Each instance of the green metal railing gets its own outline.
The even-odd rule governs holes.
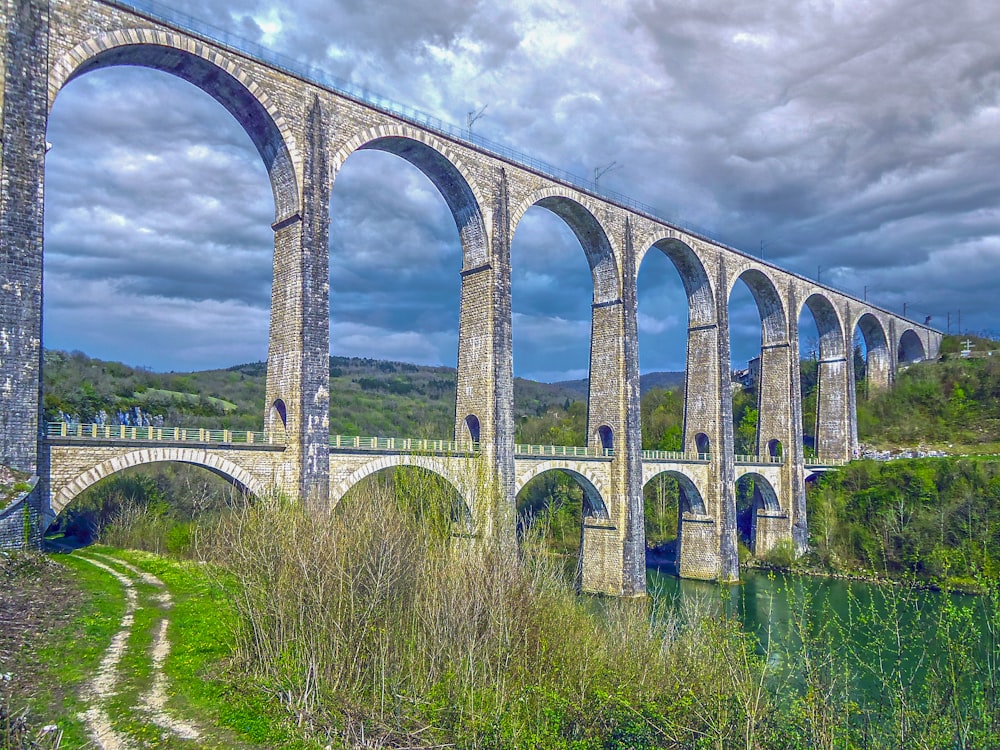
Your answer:
[[[402,438],[390,438],[330,435],[329,440],[329,447],[336,449],[370,450],[402,452],[458,454],[479,453],[479,442]]]
[[[706,462],[710,460],[710,454],[706,453],[698,453],[674,451],[642,450],[642,456],[643,460],[652,461],[667,461],[671,462],[675,461],[686,462]]]
[[[242,431],[218,429],[167,427],[150,427],[119,425],[73,424],[62,422],[50,422],[46,424],[45,436],[52,438],[70,438],[116,440],[206,443],[226,443],[280,445],[284,443],[274,435],[267,432]]]
[[[735,454],[734,458],[735,464],[781,464],[786,461],[783,456],[760,455],[746,454]]]
[[[531,444],[516,444],[515,449],[515,455],[526,456],[580,457],[613,457],[613,449],[572,446],[539,445]]]
[[[813,457],[805,460],[804,464],[806,468],[818,468],[838,466],[843,466],[849,463],[849,459],[837,458],[826,459],[821,457]]]

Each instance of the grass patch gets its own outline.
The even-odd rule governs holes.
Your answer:
[[[0,672],[11,672],[12,680],[4,684],[9,704],[16,710],[27,710],[32,725],[54,724],[63,731],[63,747],[85,747],[89,741],[84,724],[76,716],[84,706],[78,696],[81,688],[95,671],[114,633],[124,610],[124,596],[121,586],[113,577],[85,562],[68,555],[35,556],[19,574],[4,577],[3,610],[13,616],[10,622],[3,618],[5,643],[13,643],[0,659]],[[14,609],[13,594],[19,594],[25,599]]]
[[[293,749],[323,747],[301,738],[289,719],[288,712],[268,694],[247,684],[240,673],[231,668],[233,649],[234,610],[231,603],[232,592],[227,590],[225,581],[202,563],[169,559],[144,552],[100,547],[101,551],[119,558],[160,578],[173,598],[173,606],[169,611],[170,625],[167,633],[172,647],[163,668],[170,684],[171,697],[167,709],[178,716],[189,717],[208,732],[198,742],[199,746],[231,747],[249,744]]]

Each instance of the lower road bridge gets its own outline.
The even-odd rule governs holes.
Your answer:
[[[273,433],[202,429],[49,423],[44,441],[42,482],[40,487],[44,524],[50,523],[74,498],[100,480],[131,467],[161,462],[178,462],[197,465],[218,474],[251,496],[274,490],[294,491],[293,476],[287,469],[286,444]],[[465,518],[456,519],[456,533],[482,533],[490,531],[498,503],[491,493],[481,445],[475,442],[331,435],[329,439],[330,483],[329,506],[334,508],[350,490],[371,475],[398,467],[419,467],[447,480],[465,504]],[[564,471],[578,482],[584,494],[584,522],[581,537],[581,586],[588,591],[615,592],[621,586],[623,538],[631,515],[638,513],[641,524],[642,507],[633,508],[621,502],[615,488],[614,451],[610,448],[539,445],[514,445],[514,496],[534,478],[550,471]],[[642,487],[660,476],[673,478],[680,488],[679,571],[683,577],[719,579],[722,535],[718,492],[713,489],[713,460],[709,453],[642,451]],[[760,555],[791,537],[791,514],[778,495],[786,484],[790,465],[781,456],[738,456],[734,456],[735,479],[752,478],[755,496],[752,542]],[[813,468],[830,468],[830,461]]]

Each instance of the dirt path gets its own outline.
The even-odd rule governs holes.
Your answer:
[[[131,579],[106,564],[93,559],[80,556],[83,560],[102,569],[117,579],[124,587],[126,599],[125,611],[120,622],[119,629],[113,638],[94,676],[84,689],[81,697],[88,706],[81,717],[87,724],[90,734],[96,745],[104,750],[124,750],[133,746],[114,730],[103,704],[116,693],[117,675],[117,667],[126,650],[128,640],[132,630],[137,602],[137,592]]]
[[[109,699],[118,693],[121,676],[118,672],[118,665],[127,649],[137,609],[152,608],[158,613],[153,626],[152,646],[148,655],[151,663],[152,685],[139,697],[137,708],[152,723],[185,740],[197,740],[201,733],[194,724],[171,716],[166,710],[168,681],[162,668],[171,649],[168,634],[170,622],[167,614],[172,606],[172,598],[161,579],[115,557],[96,553],[78,557],[112,574],[125,587],[126,607],[119,629],[108,648],[95,676],[88,685],[82,697],[88,705],[83,717],[96,744],[105,750],[127,750],[135,745],[115,731],[104,707]],[[135,584],[136,580],[157,589],[157,593],[140,597]],[[129,575],[121,572],[112,566],[124,569]]]

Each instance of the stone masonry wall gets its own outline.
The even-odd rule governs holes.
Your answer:
[[[641,505],[638,480],[638,420],[633,379],[637,372],[636,301],[632,295],[637,263],[650,242],[668,239],[687,249],[671,257],[689,272],[700,264],[700,276],[684,275],[691,303],[699,305],[699,318],[690,325],[688,362],[699,374],[689,374],[685,442],[689,450],[695,429],[711,437],[712,477],[701,493],[711,516],[720,577],[736,576],[734,469],[729,374],[728,291],[734,276],[749,270],[758,285],[776,288],[788,328],[783,340],[768,334],[767,345],[785,344],[787,352],[765,354],[762,431],[780,439],[791,461],[782,502],[790,507],[797,529],[804,524],[801,483],[801,437],[796,425],[797,314],[801,301],[816,293],[844,315],[847,335],[862,316],[887,344],[870,357],[871,380],[892,382],[899,332],[913,328],[930,356],[940,348],[940,333],[735,251],[566,185],[465,142],[356,101],[146,15],[95,0],[4,0],[0,103],[4,134],[0,172],[0,461],[30,471],[48,459],[38,453],[38,427],[41,350],[42,189],[47,111],[62,85],[75,74],[109,64],[139,64],[166,70],[206,90],[241,122],[262,155],[275,194],[275,249],[266,420],[276,400],[285,403],[288,445],[272,475],[316,507],[329,504],[328,401],[329,288],[326,227],[331,185],[344,161],[359,147],[392,151],[419,167],[438,187],[453,212],[464,253],[458,426],[468,412],[480,418],[482,446],[495,489],[487,500],[512,506],[514,479],[509,246],[519,220],[530,206],[543,205],[564,219],[578,237],[595,282],[588,441],[604,423],[614,431],[616,452],[607,502],[617,536],[613,553],[601,553],[603,567],[616,567],[619,593],[636,586]],[[842,395],[828,393],[829,434],[853,441],[853,415],[843,420]],[[829,364],[833,391],[846,380]],[[610,587],[610,569],[597,576]]]
[[[4,3],[6,30],[2,67],[4,71],[2,169],[0,180],[0,464],[35,474],[37,464],[41,371],[41,305],[42,283],[43,179],[47,112],[47,84],[48,22],[47,3],[42,0],[16,0]]]

